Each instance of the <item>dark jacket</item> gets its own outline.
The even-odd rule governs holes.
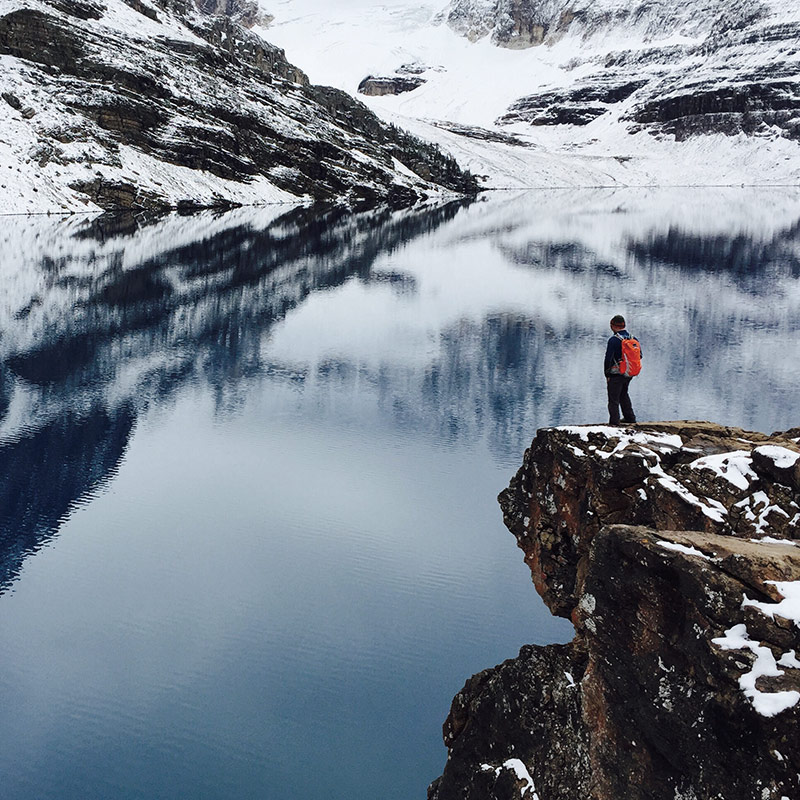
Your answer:
[[[626,330],[622,330],[617,332],[609,338],[605,355],[604,366],[604,372],[606,376],[615,375],[619,375],[619,366],[622,356],[622,350],[621,339],[635,338]]]

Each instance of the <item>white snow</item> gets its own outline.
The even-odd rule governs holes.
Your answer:
[[[752,600],[745,596],[742,606],[756,608],[769,617],[774,619],[775,615],[794,622],[796,626],[800,628],[800,581],[766,581],[767,584],[774,585],[783,598],[779,603],[768,603]]]
[[[618,454],[632,444],[643,445],[655,448],[667,448],[676,449],[682,447],[682,438],[678,435],[638,431],[631,433],[629,429],[621,428],[605,425],[567,426],[558,426],[556,430],[563,431],[571,435],[577,435],[584,441],[588,441],[589,433],[602,433],[606,438],[615,440],[619,442],[611,452],[598,451],[598,454],[607,457]]]
[[[712,639],[712,641],[724,650],[750,650],[756,657],[752,669],[740,677],[739,686],[752,703],[756,711],[763,716],[772,717],[796,705],[800,700],[800,692],[794,691],[763,692],[756,688],[757,678],[764,676],[779,676],[785,674],[778,667],[771,650],[767,647],[750,640],[745,624],[737,624],[725,632],[725,636]]]
[[[485,763],[481,765],[481,771],[494,771],[497,776],[504,768],[513,771],[516,777],[525,784],[521,790],[520,797],[529,800],[539,800],[533,781],[527,768],[523,762],[517,758],[510,758],[505,761],[501,767],[494,767]]]
[[[800,669],[800,660],[796,657],[795,650],[790,650],[779,659],[777,663],[780,665],[795,669]]]
[[[688,555],[699,557],[709,561],[713,560],[712,557],[691,546],[687,546],[677,543],[662,540],[657,543],[661,546],[666,549],[682,553]]]
[[[600,433],[617,444],[610,450],[592,449],[593,454],[605,459],[623,456],[625,450],[632,445],[640,446],[645,453],[653,457],[656,462],[648,467],[652,478],[666,490],[679,496],[687,503],[699,509],[705,516],[718,523],[724,523],[728,512],[725,506],[713,498],[699,497],[677,479],[665,472],[658,453],[682,447],[682,438],[678,435],[639,431],[632,432],[627,429],[600,425],[596,426],[561,426],[556,429],[579,437],[588,443],[590,433]],[[749,474],[744,456],[738,452],[725,454],[723,458],[705,457],[692,462],[692,466],[710,469],[731,481],[743,482]],[[763,517],[771,510],[781,510],[771,504]]]
[[[788,513],[780,507],[771,503],[770,499],[764,491],[758,491],[736,503],[733,507],[742,509],[747,520],[754,523],[757,533],[761,534],[769,525],[768,516],[774,512],[789,519]]]
[[[758,478],[751,467],[752,459],[749,451],[741,451],[705,456],[690,463],[690,467],[696,469],[707,469],[712,471],[717,475],[724,478],[739,489],[749,489],[750,481]]]
[[[749,540],[756,543],[767,544],[774,544],[790,546],[797,546],[797,543],[793,541],[775,538],[775,537],[766,536],[761,538],[753,538]]]
[[[761,445],[755,448],[753,452],[757,453],[771,460],[778,469],[788,469],[794,466],[800,458],[800,453],[781,446],[773,445]]]
[[[726,631],[726,636],[711,640],[726,650],[750,650],[756,657],[756,661],[751,671],[741,676],[739,683],[741,688],[750,699],[758,712],[766,716],[773,716],[797,704],[800,699],[800,693],[796,691],[762,692],[755,688],[757,678],[763,676],[779,676],[785,673],[778,666],[793,669],[800,669],[800,664],[793,649],[782,655],[777,662],[769,648],[754,642],[749,638],[745,624],[739,624]],[[800,581],[766,581],[775,586],[783,599],[776,603],[751,600],[745,595],[741,607],[753,607],[773,619],[776,615],[793,622],[800,628]]]
[[[335,86],[356,96],[358,83],[369,74],[390,75],[403,64],[418,64],[427,83],[412,92],[378,97],[359,96],[377,115],[445,148],[464,167],[483,177],[487,188],[540,188],[547,187],[793,185],[800,184],[800,146],[770,129],[753,136],[712,134],[681,141],[644,132],[630,133],[624,118],[634,100],[621,101],[616,108],[585,126],[497,126],[496,121],[514,101],[530,93],[568,87],[596,71],[606,59],[670,45],[679,48],[702,42],[722,5],[668,4],[620,4],[615,0],[594,3],[593,18],[605,12],[617,22],[594,29],[578,24],[568,34],[545,45],[524,49],[497,48],[488,35],[473,43],[442,22],[443,0],[388,0],[377,5],[368,0],[329,3],[318,0],[260,0],[264,10],[275,18],[270,25],[254,29],[265,39],[285,49],[288,57],[315,82]],[[30,121],[8,108],[0,137],[0,214],[98,210],[69,185],[99,172],[107,178],[171,188],[175,197],[203,202],[226,200],[248,203],[284,202],[288,197],[264,178],[245,187],[210,175],[159,167],[142,154],[123,154],[122,165],[106,163],[97,148],[85,147],[86,163],[61,166],[53,160],[40,168],[35,157],[42,130],[70,129],[71,119],[56,97],[37,94],[30,64],[10,56],[0,56],[0,91],[13,91],[38,111]],[[799,59],[765,40],[758,49],[733,48],[730,53],[701,59],[692,54],[660,69],[668,93],[671,81],[701,69],[723,81],[776,62],[795,64]],[[195,42],[200,40],[172,14],[160,10],[161,24],[147,18],[120,0],[107,0],[103,18],[78,23],[130,43],[158,36]],[[784,0],[766,0],[765,25],[798,19],[798,9]],[[453,124],[479,127],[509,136],[511,143],[464,136],[447,128]],[[41,0],[0,0],[0,14],[21,7],[42,8]],[[415,180],[400,162],[394,164],[399,180]],[[63,144],[65,154],[72,156],[82,143]],[[181,75],[162,77],[165,83],[181,84]],[[152,67],[163,75],[163,63]],[[230,102],[245,102],[244,95]]]
[[[723,504],[712,498],[700,498],[692,492],[675,478],[664,471],[660,462],[650,468],[651,474],[662,487],[680,497],[687,503],[698,508],[706,516],[716,522],[723,523],[728,512]]]
[[[33,107],[35,115],[28,120],[2,101],[3,117],[0,129],[0,214],[81,213],[101,210],[71,185],[101,177],[107,180],[136,185],[159,196],[174,207],[180,199],[207,205],[229,202],[246,205],[300,202],[306,200],[278,188],[263,176],[244,182],[226,180],[207,171],[172,165],[138,149],[124,144],[112,150],[87,137],[85,130],[75,130],[77,117],[71,113],[65,93],[42,88],[36,70],[26,60],[0,54],[0,91],[14,93],[24,105]],[[188,80],[177,65],[136,63],[147,50],[148,41],[155,37],[201,43],[200,39],[170,13],[159,10],[161,22],[157,23],[118,0],[106,0],[103,15],[97,20],[69,21],[119,43],[119,55],[109,52],[103,55],[112,63],[116,57],[125,68],[158,71],[163,82]],[[0,16],[21,7],[39,9],[52,13],[53,9],[37,0],[0,0]],[[55,134],[59,158],[42,159],[43,142],[49,142]],[[84,127],[91,130],[94,124],[86,121]]]
[[[615,23],[589,30],[577,24],[563,37],[538,47],[510,49],[493,45],[488,35],[473,43],[447,26],[440,15],[445,0],[387,0],[377,6],[368,0],[328,3],[317,0],[260,0],[275,19],[268,27],[256,29],[265,39],[285,49],[288,59],[305,70],[313,82],[333,85],[353,94],[366,75],[389,76],[406,63],[429,68],[421,75],[427,82],[413,91],[398,95],[358,96],[380,116],[442,146],[464,167],[486,177],[485,186],[492,188],[774,184],[795,185],[800,182],[800,146],[770,130],[758,136],[711,134],[679,142],[671,136],[655,137],[645,131],[630,134],[623,117],[635,101],[635,95],[586,126],[495,125],[511,103],[526,95],[570,86],[596,71],[606,59],[656,46],[684,47],[703,41],[724,4],[686,4],[596,2],[588,9],[597,17],[606,10]],[[674,64],[642,67],[643,71],[659,69],[666,87],[685,76],[711,75],[722,81],[772,62],[794,63],[798,60],[764,41],[758,49],[741,47],[703,58],[686,54]],[[467,138],[444,128],[441,123],[474,126],[517,136],[518,145]],[[798,9],[783,0],[768,0],[769,21],[788,22],[798,17]]]

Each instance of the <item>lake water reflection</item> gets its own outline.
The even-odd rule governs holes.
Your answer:
[[[609,316],[622,311],[645,348],[645,367],[632,392],[640,419],[701,418],[767,431],[798,425],[793,399],[799,370],[800,191],[617,191],[528,193],[396,213],[274,208],[151,220],[4,219],[0,257],[0,666],[0,770],[3,798],[419,798],[444,765],[440,731],[452,697],[470,674],[514,655],[522,644],[567,640],[571,627],[543,609],[494,499],[514,472],[537,426],[604,420],[601,362]]]

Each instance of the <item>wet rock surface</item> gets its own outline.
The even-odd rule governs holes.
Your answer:
[[[507,760],[519,759],[539,800],[568,797],[614,800],[621,798],[724,798],[733,800],[800,796],[800,534],[798,506],[798,429],[769,436],[707,423],[676,422],[616,429],[598,425],[540,430],[510,486],[499,496],[506,524],[518,540],[538,590],[553,612],[573,620],[577,634],[569,647],[524,647],[518,658],[473,677],[455,699],[444,730],[449,756],[445,771],[429,790],[430,799],[526,796],[523,785],[501,783]],[[563,703],[564,686],[575,682],[574,696]],[[486,765],[502,767],[491,786]]]

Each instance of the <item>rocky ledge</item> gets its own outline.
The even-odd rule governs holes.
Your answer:
[[[358,92],[368,96],[380,96],[390,94],[396,95],[407,92],[412,91],[425,83],[424,79],[417,76],[403,76],[397,75],[393,76],[383,77],[369,75],[362,80],[358,87]]]
[[[540,594],[554,613],[572,619],[576,633],[571,644],[522,648],[518,657],[470,678],[454,700],[443,732],[449,755],[443,775],[429,787],[429,799],[625,800],[785,800],[800,797],[800,463],[799,428],[770,436],[706,423],[677,422],[626,428],[579,426],[540,430],[525,456],[523,466],[500,498],[506,524],[516,537]]]

